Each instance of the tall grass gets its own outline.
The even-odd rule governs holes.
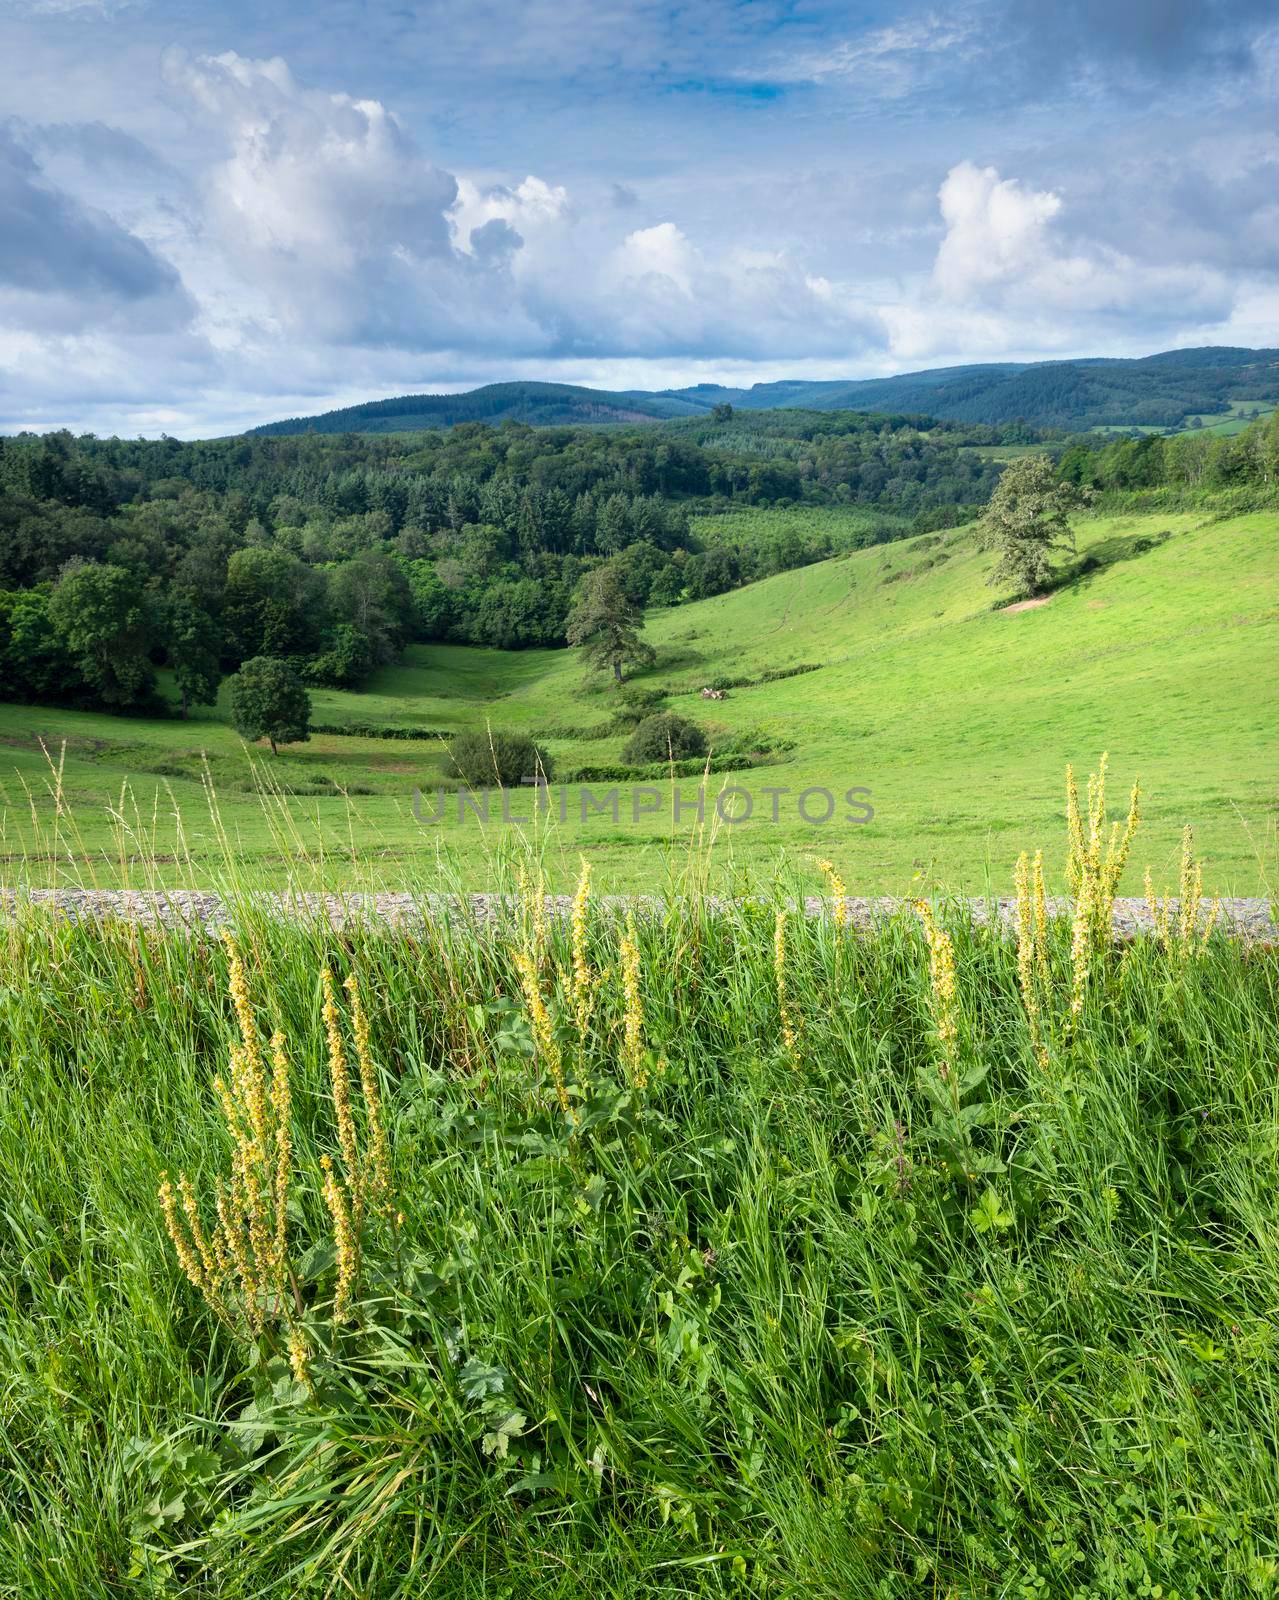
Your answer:
[[[16,907],[0,932],[0,1592],[17,1595],[870,1596],[1242,1596],[1273,1592],[1279,1577],[1278,1145],[1279,958],[1213,932],[1111,945],[1094,923],[1048,918],[1028,864],[1015,940],[976,924],[962,905],[921,902],[869,932],[792,914],[784,893],[715,908],[696,898],[628,917],[607,911],[584,870],[571,918],[547,917],[536,859],[493,867],[511,902],[495,923],[457,914],[410,929],[272,917],[250,895],[231,896],[234,939],[113,922],[77,927]],[[218,1185],[250,1271],[227,1271],[210,1297],[183,1192],[210,1237]],[[168,1226],[157,1192],[183,1174]],[[197,1262],[185,1271],[170,1228]]]

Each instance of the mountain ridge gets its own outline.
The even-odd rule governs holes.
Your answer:
[[[410,394],[265,424],[245,431],[251,435],[284,435],[311,432],[395,432],[452,427],[464,422],[517,422],[535,426],[664,422],[709,416],[717,404],[748,410],[799,408],[933,416],[944,421],[997,425],[1014,422],[1067,431],[1112,427],[1178,428],[1189,418],[1229,414],[1235,406],[1279,402],[1279,349],[1206,346],[1159,352],[1140,358],[1086,357],[1067,361],[971,363],[869,379],[777,380],[741,388],[705,383],[678,389],[616,391],[540,381],[499,382],[456,394]]]

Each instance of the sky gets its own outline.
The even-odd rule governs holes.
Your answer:
[[[1274,0],[958,0],[944,7],[821,0],[386,0],[221,0],[0,0],[0,432],[28,428],[197,437],[393,394],[449,391],[518,377],[624,388],[867,376],[968,362],[1140,354],[1191,344],[1279,345],[1279,4]]]

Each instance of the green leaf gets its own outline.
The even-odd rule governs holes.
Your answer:
[[[972,1213],[973,1224],[979,1234],[984,1235],[993,1231],[1005,1231],[1014,1225],[1015,1219],[1012,1213],[1006,1210],[998,1193],[993,1186],[988,1186],[983,1192]]]
[[[503,1394],[509,1374],[499,1366],[489,1366],[472,1356],[464,1365],[459,1376],[464,1394],[473,1401],[480,1401]]]
[[[523,1413],[512,1410],[505,1413],[490,1430],[484,1433],[481,1442],[484,1453],[500,1460],[507,1456],[510,1440],[522,1436],[528,1419]]]
[[[304,1255],[299,1267],[299,1274],[301,1281],[309,1283],[317,1280],[333,1269],[336,1261],[336,1250],[332,1239],[324,1239],[311,1246]]]

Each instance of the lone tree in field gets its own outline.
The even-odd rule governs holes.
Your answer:
[[[308,741],[311,702],[302,682],[285,662],[267,657],[255,657],[245,662],[230,682],[230,706],[233,724],[243,738],[252,742],[264,737],[269,741],[273,757],[278,753],[277,745]]]
[[[615,682],[621,684],[626,666],[652,664],[656,652],[639,636],[643,626],[643,609],[627,596],[618,571],[612,563],[606,563],[587,574],[567,619],[566,636],[569,644],[580,648],[585,660],[598,669],[611,668]]]
[[[1042,592],[1052,575],[1051,553],[1058,549],[1076,550],[1067,514],[1082,502],[1076,487],[1058,480],[1048,456],[1037,455],[1015,460],[1006,467],[977,529],[982,546],[997,552],[998,561],[988,581],[993,587],[1012,583],[1034,598]]]

